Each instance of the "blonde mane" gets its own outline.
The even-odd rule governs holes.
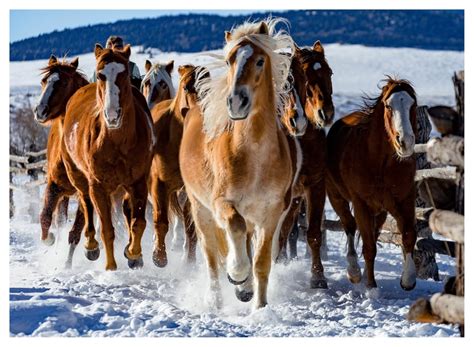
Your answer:
[[[269,31],[268,35],[258,33],[261,21],[255,22],[246,22],[231,30],[231,40],[227,42],[223,49],[223,55],[212,54],[216,61],[210,64],[207,68],[212,69],[211,78],[201,78],[196,85],[203,114],[203,127],[205,132],[210,139],[220,135],[225,131],[231,129],[233,124],[228,115],[226,100],[230,91],[227,82],[227,75],[229,68],[225,62],[229,52],[244,39],[249,41],[260,48],[267,54],[270,59],[273,82],[275,93],[275,117],[278,118],[283,111],[285,96],[289,90],[288,75],[290,72],[290,68],[294,44],[292,39],[286,31],[282,30],[276,31],[276,25],[282,23],[287,25],[287,20],[280,18],[268,18],[262,21],[267,25]],[[292,53],[289,55],[282,55],[278,53],[284,51]]]
[[[141,87],[143,88],[144,84],[151,79],[152,76],[155,75],[155,79],[159,80],[163,80],[168,86],[170,93],[171,98],[174,98],[176,94],[171,77],[166,70],[166,64],[156,63],[150,69],[145,75],[141,83]]]

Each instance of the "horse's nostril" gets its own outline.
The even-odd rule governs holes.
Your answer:
[[[295,118],[293,116],[290,120],[291,125],[295,128],[297,127],[297,123]]]
[[[47,114],[49,111],[49,109],[48,105],[45,105],[44,108],[44,112],[42,113]]]
[[[230,95],[227,99],[227,106],[230,107],[232,103],[232,98]]]
[[[241,106],[243,107],[247,106],[249,100],[248,97],[244,96],[242,97]]]

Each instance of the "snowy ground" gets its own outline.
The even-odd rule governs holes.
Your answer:
[[[84,257],[82,242],[77,248],[72,270],[63,270],[67,249],[67,230],[72,222],[60,230],[54,230],[58,242],[49,249],[39,242],[40,227],[37,219],[41,193],[17,191],[15,197],[16,212],[10,224],[10,334],[14,336],[307,336],[460,336],[455,327],[437,325],[408,323],[405,318],[410,305],[416,298],[428,296],[442,289],[443,282],[418,280],[416,288],[408,293],[398,287],[401,270],[401,250],[395,246],[379,245],[376,266],[377,290],[368,292],[362,287],[350,284],[345,276],[345,236],[341,233],[328,233],[328,259],[324,263],[329,290],[313,290],[309,288],[310,264],[303,256],[287,265],[274,265],[270,277],[268,298],[270,306],[252,313],[249,304],[239,302],[234,296],[232,286],[223,276],[224,308],[219,312],[212,312],[206,304],[207,286],[207,272],[199,253],[196,267],[189,268],[182,260],[180,247],[170,253],[170,260],[166,269],[158,269],[151,263],[152,231],[150,219],[142,242],[145,265],[140,271],[129,270],[122,255],[126,242],[125,231],[120,223],[116,228],[117,235],[115,246],[119,271],[105,273],[103,251],[98,261],[90,262]],[[360,97],[361,91],[375,94],[378,81],[387,73],[412,80],[418,93],[420,104],[454,104],[451,77],[453,71],[464,68],[463,53],[426,51],[410,49],[367,48],[360,46],[327,45],[326,50],[329,62],[334,71],[334,100],[338,115],[354,110],[361,102]],[[10,77],[11,93],[10,102],[17,103],[25,93],[38,94],[39,70],[47,61],[11,63]],[[175,66],[185,63],[205,63],[209,59],[194,54],[158,53],[160,62],[175,58]],[[453,260],[445,256],[437,256],[441,278],[454,274]],[[80,57],[80,66],[89,76],[93,69],[94,57],[90,54]],[[134,54],[133,59],[142,67],[147,56]],[[299,242],[299,254],[304,255],[304,244]],[[74,202],[69,217],[73,218]]]

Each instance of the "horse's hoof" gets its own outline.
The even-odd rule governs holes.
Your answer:
[[[152,258],[154,265],[160,268],[164,268],[167,264],[168,263],[166,254],[165,256],[160,256],[156,253],[158,252],[153,252]]]
[[[322,278],[317,278],[319,279],[313,278],[312,278],[310,282],[310,285],[311,289],[328,289],[328,285],[326,279]]]
[[[400,285],[402,289],[406,291],[410,291],[414,289],[416,286],[416,280],[413,284],[413,285],[408,286],[404,286],[402,282],[402,280],[400,280]]]
[[[239,290],[237,289],[239,288],[235,288],[235,294],[238,300],[242,301],[243,302],[248,302],[252,299],[254,294],[253,291]]]
[[[130,269],[138,269],[142,268],[144,264],[142,255],[139,258],[134,260],[130,259],[128,259],[128,265]]]
[[[237,281],[231,278],[229,274],[227,274],[227,277],[230,283],[234,285],[241,285],[245,283],[247,281],[248,277],[241,281]]]
[[[347,273],[347,277],[349,281],[353,284],[356,284],[360,283],[362,279],[362,275],[360,269],[359,269],[356,271],[351,271],[348,269]]]
[[[93,250],[90,250],[86,249],[85,252],[86,258],[91,261],[94,261],[98,259],[100,254],[100,250],[101,249],[97,248]]]
[[[46,239],[42,240],[43,244],[47,246],[52,246],[55,242],[55,237],[53,233],[48,233],[48,235]]]

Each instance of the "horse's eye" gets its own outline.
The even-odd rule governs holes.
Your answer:
[[[183,89],[186,94],[187,92],[188,94],[189,90],[186,85]]]
[[[388,111],[392,111],[392,107],[389,105],[387,105],[385,106]]]
[[[167,86],[165,82],[163,81],[161,81],[158,83],[161,88],[165,88]]]
[[[256,62],[256,66],[258,67],[262,67],[264,64],[264,60],[265,59],[261,58]]]
[[[97,76],[98,79],[104,82],[106,81],[106,79],[105,75],[101,74],[103,73],[98,73]]]
[[[230,64],[229,60],[226,60],[227,67],[228,66],[230,66]]]

